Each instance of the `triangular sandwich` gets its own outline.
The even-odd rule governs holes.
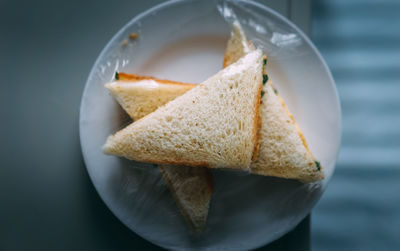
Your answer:
[[[161,164],[173,164],[195,166],[204,166],[212,168],[227,168],[248,170],[255,152],[258,128],[259,110],[262,82],[262,76],[263,58],[260,50],[255,50],[199,85],[172,101],[113,135],[109,137],[103,149],[105,153],[121,156],[137,161]]]
[[[163,80],[150,77],[146,77],[130,74],[120,73],[116,73],[116,79],[114,82],[108,83],[105,86],[122,107],[130,116],[135,121],[148,114],[154,111],[159,107],[181,95],[196,86],[195,84],[187,84],[175,81]]]
[[[185,166],[185,167],[173,165],[159,165],[159,169],[165,182],[166,182],[181,213],[190,227],[193,233],[200,233],[204,228],[206,224],[211,197],[213,190],[213,182],[211,173],[209,169],[202,167],[191,167]]]

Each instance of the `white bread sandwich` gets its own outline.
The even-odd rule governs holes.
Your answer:
[[[148,114],[154,111],[159,107],[181,95],[196,86],[195,84],[187,84],[179,82],[166,80],[157,79],[150,77],[146,77],[130,74],[120,73],[116,73],[116,81],[106,84],[105,86],[122,107],[128,114],[135,121]]]
[[[263,73],[263,95],[261,99],[260,114],[262,123],[260,133],[260,142],[257,160],[252,163],[250,171],[252,173],[291,179],[296,179],[305,182],[311,182],[321,180],[323,176],[321,164],[316,159],[308,147],[306,140],[295,120],[285,103],[271,83],[268,79],[264,66]],[[225,51],[224,62],[224,68],[237,60],[237,59],[254,50],[254,46],[247,38],[239,22],[235,21],[233,25],[232,33]],[[267,57],[263,63],[267,65]]]
[[[234,21],[232,28],[231,34],[226,47],[224,56],[223,65],[224,68],[230,65],[235,62],[242,57],[247,54],[254,50],[254,45],[248,40],[247,39],[245,34],[239,22],[238,21]]]
[[[208,214],[210,202],[213,190],[213,181],[211,171],[204,167],[193,167],[185,166],[185,167],[173,165],[159,165],[159,169],[165,182],[168,186],[177,205],[179,210],[184,217],[192,232],[196,234],[201,233],[205,226]]]
[[[289,111],[282,98],[278,95],[277,91],[268,80],[263,87],[262,103],[260,107],[260,112],[262,121],[262,125],[260,131],[260,137],[259,152],[257,160],[252,163],[250,172],[256,174],[292,179],[296,179],[305,183],[317,181],[323,179],[322,165],[315,159],[306,142],[305,138],[295,120],[293,116]]]
[[[160,172],[172,195],[179,210],[184,217],[192,232],[196,234],[200,233],[205,228],[210,203],[213,190],[213,181],[211,172],[208,168],[202,167],[183,167],[168,165],[158,165]],[[152,112],[161,106],[197,85],[193,84],[186,84],[178,82],[147,77],[123,73],[116,73],[116,81],[105,85],[112,95],[129,115],[135,121]]]
[[[284,102],[265,74],[264,81],[262,103],[260,107],[260,114],[262,122],[262,126],[260,132],[259,158],[251,166],[251,173],[284,178],[296,179],[305,182],[317,181],[323,178],[323,173],[321,164],[317,161],[308,147],[305,138],[302,133],[294,118],[289,111]],[[254,50],[254,46],[247,40],[239,23],[235,22],[233,26],[233,30],[225,53],[224,66],[236,61],[239,56],[243,53]],[[263,61],[266,65],[267,60]]]
[[[302,133],[293,116],[276,90],[268,79],[268,76],[265,71],[268,58],[264,58],[262,102],[260,109],[261,122],[259,151],[257,160],[252,163],[250,171],[251,173],[299,180],[303,182],[311,182],[320,180],[324,177],[321,164],[315,158],[310,150]],[[237,60],[244,55],[254,50],[254,46],[247,38],[239,22],[235,21],[233,24],[233,29],[225,51],[224,62],[224,68]]]
[[[105,153],[125,157],[133,160],[158,164],[170,164],[208,167],[213,168],[227,168],[248,170],[255,152],[258,130],[260,98],[261,94],[263,58],[261,50],[255,50],[194,88],[159,108],[154,112],[133,123],[124,129],[109,137],[103,148]]]

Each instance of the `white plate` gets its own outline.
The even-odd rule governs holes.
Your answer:
[[[329,70],[317,50],[306,36],[288,20],[267,7],[249,1],[231,2],[191,0],[168,2],[155,7],[134,18],[115,35],[102,52],[93,67],[87,82],[82,99],[80,115],[80,133],[82,149],[88,172],[100,196],[116,216],[133,231],[157,245],[171,249],[206,249],[246,250],[264,245],[278,238],[296,226],[310,211],[322,194],[333,173],[341,139],[341,114],[337,92]],[[230,23],[233,19],[232,9],[240,21],[248,37],[268,54],[269,60],[267,70],[270,77],[296,118],[308,141],[311,149],[324,167],[326,177],[323,182],[304,185],[295,181],[223,171],[213,171],[215,188],[209,213],[207,228],[202,236],[193,239],[188,233],[187,227],[157,169],[150,165],[130,161],[117,157],[104,155],[101,148],[108,136],[129,123],[129,119],[103,86],[113,78],[115,70],[189,82],[201,82],[221,69],[224,49],[230,32]],[[140,36],[136,41],[122,47],[122,40],[127,39],[130,32],[138,32]]]

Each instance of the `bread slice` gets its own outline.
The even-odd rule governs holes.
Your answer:
[[[262,85],[262,54],[260,50],[255,50],[244,57],[186,93],[132,124],[108,138],[103,148],[105,153],[121,156],[137,161],[161,164],[173,164],[195,166],[204,166],[212,168],[228,168],[248,170],[256,147],[257,127],[259,114],[260,96]]]
[[[255,49],[253,44],[248,40],[247,39],[245,34],[239,22],[238,21],[234,21],[232,28],[230,39],[228,41],[227,46],[225,50],[223,65],[224,68],[232,64],[245,55],[249,53]]]
[[[173,165],[159,165],[159,169],[164,180],[167,184],[181,213],[194,233],[200,233],[204,228],[206,224],[211,197],[213,190],[213,182],[211,173],[209,169],[202,167],[184,167]]]
[[[213,189],[213,183],[211,171],[207,168],[203,167],[185,167],[166,165],[159,165],[158,168],[172,195],[181,213],[185,219],[192,232],[196,234],[201,232],[205,227]],[[188,84],[172,81],[123,73],[117,73],[118,80],[105,85],[114,97],[133,120],[137,120],[150,113],[195,86],[195,84]]]
[[[263,92],[262,103],[260,107],[261,124],[259,149],[257,160],[252,163],[250,171],[251,173],[284,178],[296,179],[305,182],[311,182],[320,180],[324,177],[321,164],[317,161],[308,147],[305,138],[295,120],[277,91],[269,80],[264,67],[263,72],[266,80],[263,87]],[[242,56],[254,50],[254,46],[247,38],[239,22],[235,21],[233,24],[233,29],[225,51],[224,62],[224,67],[228,66]],[[265,57],[265,66],[268,60]]]
[[[305,182],[310,182],[319,180],[323,178],[323,172],[321,164],[317,161],[308,147],[305,138],[302,133],[294,118],[289,111],[283,100],[278,93],[269,80],[263,88],[264,95],[262,98],[262,103],[260,107],[260,114],[262,122],[260,133],[260,140],[258,158],[251,166],[251,172],[257,174],[295,179]],[[234,23],[230,39],[227,46],[224,61],[224,66],[228,65],[232,62],[236,61],[239,56],[253,50],[254,46],[248,41],[239,23]]]
[[[195,84],[187,84],[179,82],[158,79],[151,77],[146,77],[135,75],[122,73],[118,73],[119,80],[106,84],[105,86],[122,107],[128,114],[135,121],[154,111],[161,106],[181,95],[196,86]]]
[[[264,94],[260,108],[260,114],[262,121],[262,127],[260,132],[259,159],[251,165],[251,172],[263,175],[296,179],[305,182],[317,181],[323,178],[323,173],[321,164],[316,160],[308,147],[305,139],[293,117],[290,113],[282,99],[269,81],[263,88]],[[240,25],[237,22],[233,27],[233,31],[226,50],[224,61],[224,66],[228,65],[241,55],[241,53],[231,53],[237,51],[247,51],[247,44],[250,44],[249,49],[253,50],[252,44],[248,42]],[[172,80],[170,84],[174,84]],[[271,133],[268,129],[272,129]],[[164,84],[169,84],[165,81]]]
[[[278,93],[268,81],[263,88],[262,104],[260,108],[260,112],[262,119],[262,126],[260,132],[260,141],[258,158],[251,166],[251,173],[284,178],[296,179],[306,183],[321,180],[323,176],[322,168],[319,162],[315,158],[308,147],[305,138],[291,113],[290,113],[281,97],[275,93]]]

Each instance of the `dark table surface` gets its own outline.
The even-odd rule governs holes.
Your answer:
[[[0,1],[0,103],[1,121],[0,140],[1,144],[0,193],[0,250],[127,250],[160,249],[129,230],[113,215],[101,200],[90,181],[82,158],[79,140],[78,124],[80,99],[89,72],[96,58],[104,46],[114,33],[134,16],[160,2],[152,0],[139,2],[124,0],[110,2],[104,1],[59,1],[40,0],[42,1]],[[261,250],[309,250],[309,219],[300,224],[297,229]]]

